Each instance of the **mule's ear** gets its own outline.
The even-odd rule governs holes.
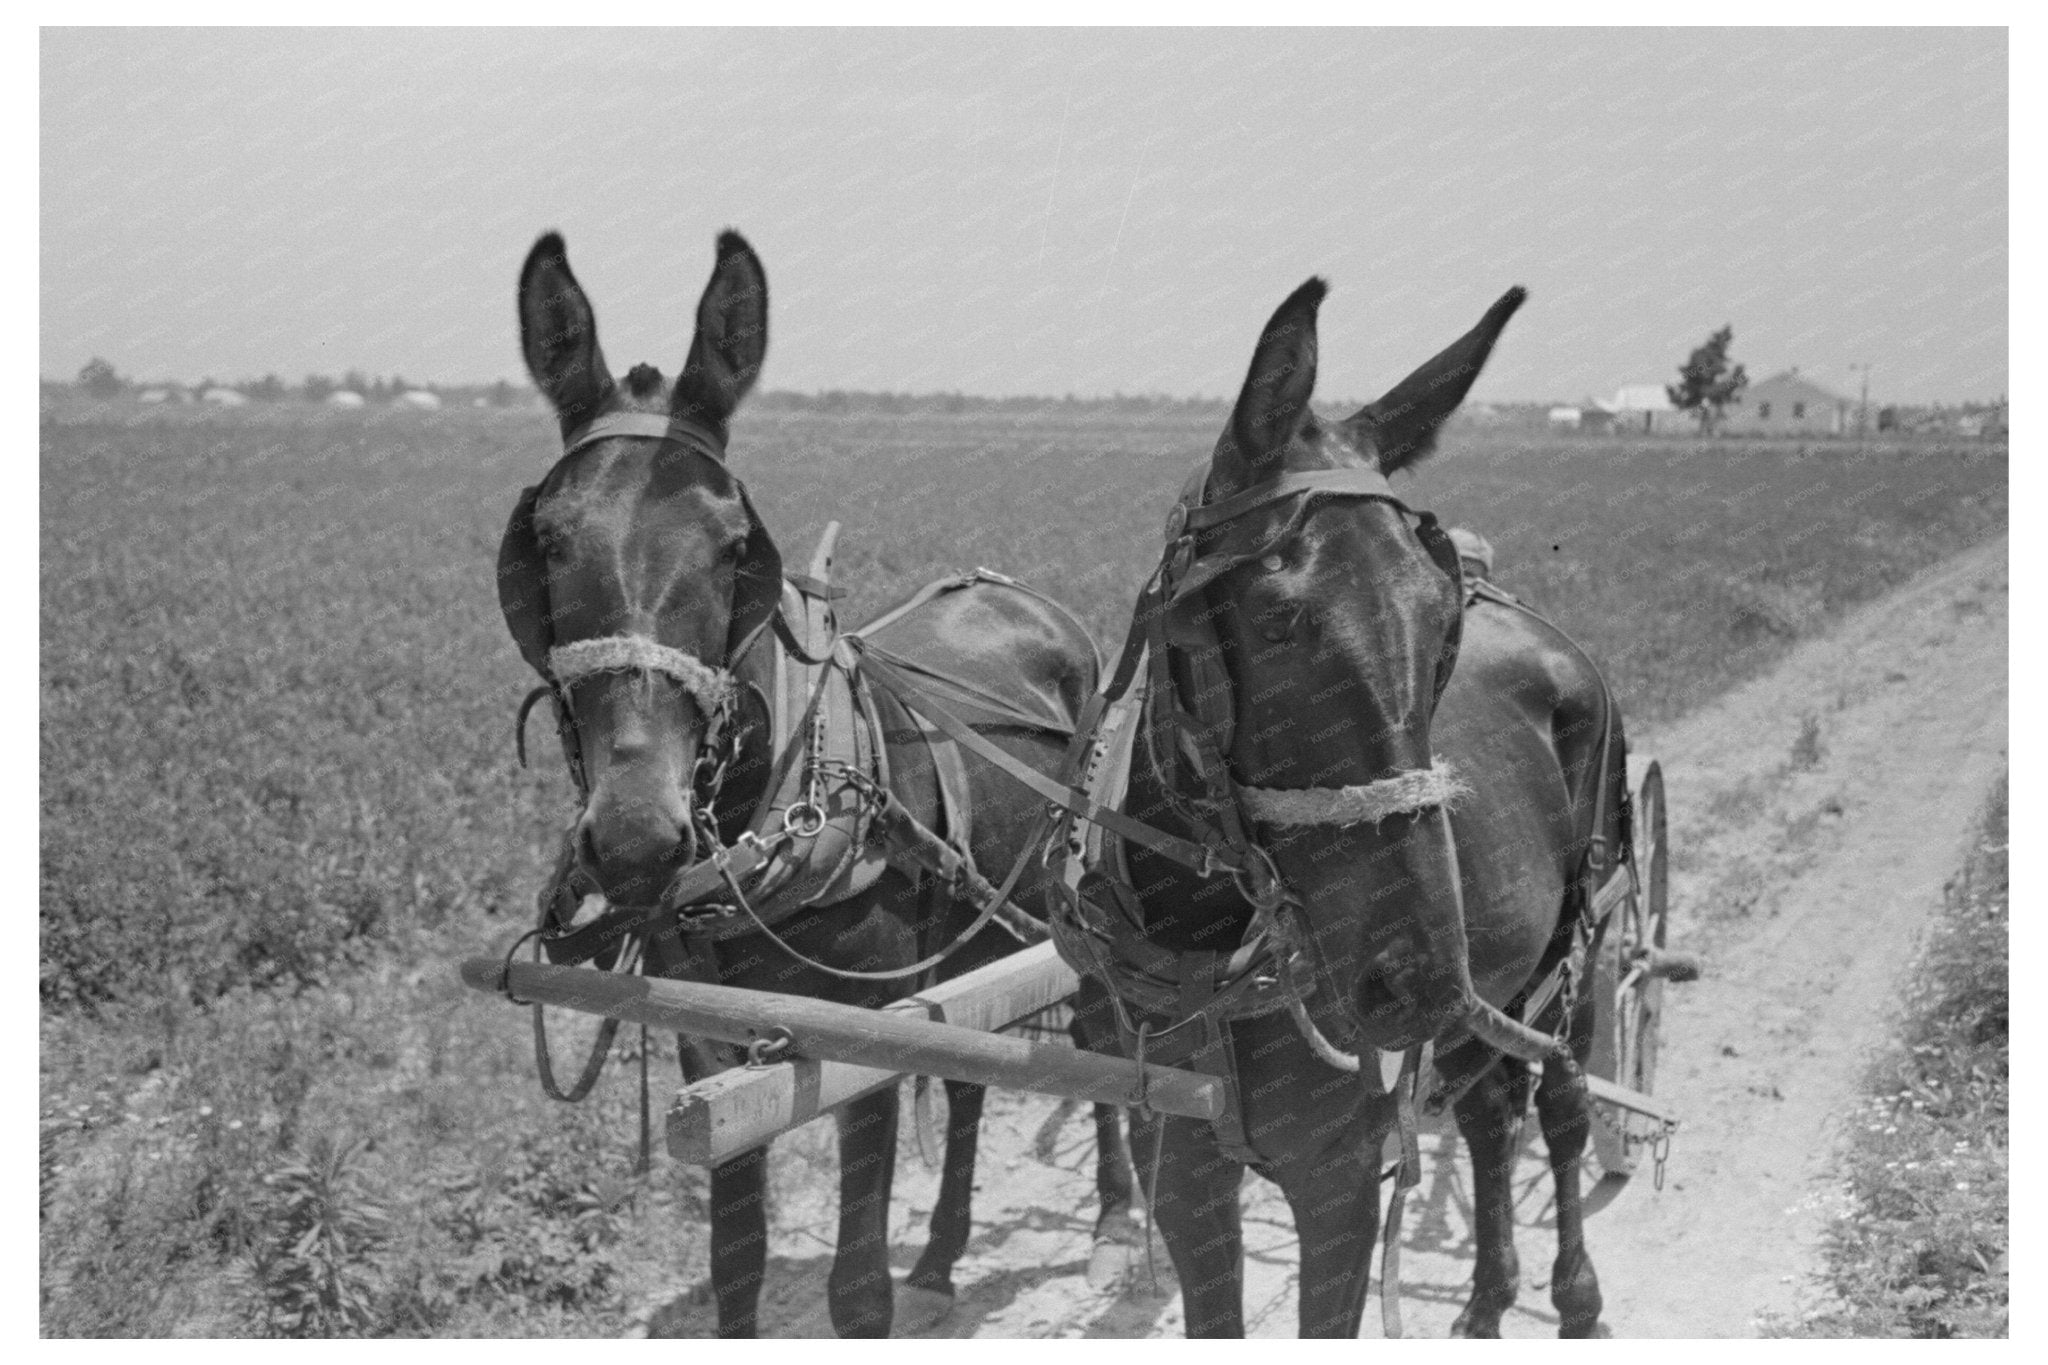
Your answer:
[[[1322,279],[1313,276],[1290,295],[1273,314],[1259,339],[1244,385],[1231,417],[1229,448],[1219,448],[1214,469],[1224,487],[1242,488],[1269,475],[1299,427],[1315,385],[1317,352],[1317,311],[1328,287]]]
[[[565,434],[592,417],[614,388],[598,342],[593,309],[567,264],[565,245],[559,233],[548,232],[534,244],[521,271],[518,294],[522,348],[531,376],[558,413]]]
[[[1346,420],[1370,437],[1384,474],[1419,463],[1433,449],[1439,428],[1464,399],[1509,319],[1526,299],[1526,289],[1516,285],[1503,295],[1472,330],[1434,357],[1380,398]]]
[[[724,424],[757,380],[767,347],[768,298],[765,271],[753,250],[741,235],[729,229],[720,234],[717,245],[717,262],[699,306],[694,339],[673,393],[672,409],[675,414],[723,431]]]

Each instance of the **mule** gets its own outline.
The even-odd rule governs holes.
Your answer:
[[[1312,278],[1282,304],[1265,327],[1226,428],[1168,524],[1169,549],[1131,627],[1151,640],[1150,670],[1120,811],[1210,853],[1198,861],[1131,840],[1121,847],[1122,890],[1149,952],[1173,955],[1178,1006],[1123,988],[1123,1050],[1224,1074],[1234,1106],[1221,1124],[1146,1115],[1134,1121],[1133,1144],[1182,1287],[1189,1336],[1243,1335],[1239,1185],[1248,1164],[1283,1189],[1300,1244],[1300,1335],[1356,1337],[1380,1220],[1381,1150],[1400,1117],[1395,1088],[1414,1084],[1425,1043],[1454,1051],[1513,1032],[1504,1014],[1558,933],[1585,833],[1584,735],[1567,725],[1582,680],[1565,665],[1531,689],[1524,636],[1482,619],[1467,635],[1456,552],[1430,516],[1410,512],[1385,480],[1425,459],[1525,295],[1512,289],[1467,334],[1357,414],[1331,421],[1311,411],[1323,282]],[[1598,1290],[1577,1229],[1575,1169],[1586,1106],[1583,1084],[1554,1067],[1538,1096],[1558,1171],[1565,1334],[1589,1332],[1598,1318]],[[1503,1127],[1514,1081],[1499,1066],[1459,1104],[1460,1120]],[[1476,1301],[1512,1293],[1513,1251],[1492,1228]],[[1264,934],[1281,944],[1278,962],[1262,974],[1242,961]],[[1383,1083],[1380,1054],[1404,1055],[1403,1081]],[[1469,1311],[1463,1327],[1479,1335],[1488,1315]],[[1472,1144],[1483,1162],[1498,1154],[1495,1139]],[[1212,875],[1225,854],[1236,861],[1232,877]]]
[[[568,452],[520,502],[501,554],[501,595],[521,651],[555,690],[566,753],[585,798],[570,839],[574,871],[618,907],[656,905],[679,870],[738,838],[772,790],[770,632],[783,633],[784,574],[774,542],[724,458],[731,417],[756,380],[767,349],[768,285],[759,258],[737,233],[725,232],[696,315],[694,339],[674,380],[643,364],[615,382],[600,349],[593,310],[552,232],[536,242],[519,276],[518,305],[523,352],[533,378],[556,412]],[[911,967],[975,923],[969,911],[893,864],[855,894],[809,907],[768,931],[693,939],[669,926],[646,940],[643,970],[878,1008],[918,987]],[[922,605],[888,627],[890,650],[936,673],[979,682],[1052,721],[986,731],[1008,753],[1046,772],[1058,767],[1073,719],[1096,685],[1097,655],[1083,628],[1048,600],[1003,581],[978,581]],[[841,1336],[888,1336],[897,1310],[888,1257],[887,1216],[897,1145],[897,1087],[849,1103],[838,1115],[841,1212],[828,1292],[831,1323]],[[972,824],[966,843],[979,867],[1005,869],[1025,848],[1037,803],[969,755],[970,819],[945,809],[933,752],[884,706],[891,789],[930,828]],[[765,1146],[716,1166],[710,1178],[711,1270],[720,1337],[754,1336],[767,1252]],[[906,1284],[948,1301],[954,1266],[967,1242],[982,1088],[952,1082],[941,1188],[928,1241]],[[1131,1241],[1131,1168],[1116,1109],[1097,1106],[1101,1240]],[[985,965],[1019,946],[996,924],[987,924],[943,963],[941,978]],[[735,1058],[681,1039],[685,1077],[695,1080]],[[1042,867],[1031,858],[1016,898],[1037,896]],[[583,661],[573,675],[556,676],[563,659]]]

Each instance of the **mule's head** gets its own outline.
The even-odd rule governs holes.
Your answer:
[[[1281,790],[1309,823],[1259,824],[1257,836],[1274,857],[1282,879],[1301,897],[1322,979],[1349,999],[1311,1001],[1319,1021],[1370,1046],[1396,1051],[1435,1035],[1470,994],[1467,948],[1448,826],[1439,805],[1352,824],[1331,789],[1360,787],[1432,769],[1431,715],[1455,657],[1462,608],[1456,560],[1446,539],[1385,498],[1312,494],[1280,500],[1208,534],[1202,545],[1257,554],[1215,581],[1206,595],[1236,702],[1229,761],[1239,784]],[[1524,292],[1518,287],[1501,298],[1473,330],[1363,410],[1328,422],[1311,411],[1322,281],[1312,278],[1283,303],[1264,330],[1228,427],[1217,443],[1207,477],[1207,501],[1215,502],[1293,472],[1354,468],[1390,475],[1421,461],[1466,393]]]
[[[697,312],[695,337],[673,383],[652,366],[638,365],[616,383],[601,355],[592,307],[570,270],[561,238],[552,232],[535,243],[519,278],[518,305],[523,353],[534,380],[555,408],[569,450],[540,484],[525,491],[504,537],[499,572],[501,605],[523,655],[554,687],[568,714],[565,732],[588,797],[575,835],[579,857],[611,901],[650,904],[694,849],[693,777],[707,731],[729,691],[731,653],[772,611],[781,582],[780,559],[740,485],[722,462],[730,417],[757,377],[766,347],[767,290],[762,265],[738,233],[719,237],[716,266]],[[663,437],[664,422],[675,423],[679,436]]]

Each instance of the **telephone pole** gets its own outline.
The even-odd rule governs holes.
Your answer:
[[[1860,371],[1862,380],[1857,423],[1857,433],[1860,438],[1867,434],[1867,421],[1870,366],[1868,362],[1849,365],[1851,371]]]

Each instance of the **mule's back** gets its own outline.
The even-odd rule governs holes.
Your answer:
[[[918,602],[922,592],[882,612],[857,632],[925,671],[940,697],[952,696],[972,721],[994,718],[971,713],[978,693],[1063,738],[1071,735],[1085,701],[1096,689],[1100,668],[1098,652],[1090,635],[1070,613],[1037,591],[986,570],[977,570],[964,585]]]
[[[1528,957],[1541,952],[1586,842],[1609,705],[1603,680],[1585,655],[1556,627],[1524,610],[1481,597],[1467,609],[1460,658],[1435,714],[1432,737],[1437,752],[1453,764],[1473,790],[1452,807],[1476,989],[1491,1002],[1501,1004],[1519,988]],[[1622,738],[1618,711],[1613,714],[1612,762],[1620,762]]]

